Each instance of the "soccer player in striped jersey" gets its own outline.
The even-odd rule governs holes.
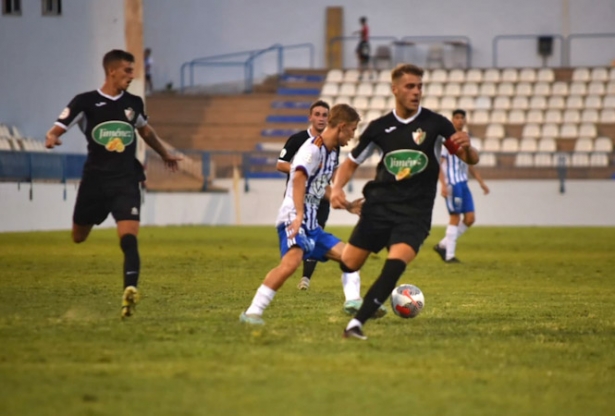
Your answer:
[[[478,172],[455,155],[452,155],[443,147],[441,158],[441,169],[440,173],[441,195],[445,198],[450,217],[444,238],[433,248],[446,263],[461,263],[455,255],[457,240],[475,221],[475,210],[472,195],[468,186],[468,172],[479,182],[484,194],[489,194],[489,189]],[[452,122],[457,132],[463,131],[466,124],[466,112],[460,108],[453,112]]]
[[[299,149],[308,139],[312,139],[322,133],[327,125],[330,108],[329,103],[319,100],[311,104],[309,111],[309,119],[310,125],[307,129],[294,134],[290,136],[282,149],[276,164],[276,170],[290,175],[291,162]],[[302,276],[297,286],[301,290],[308,290],[310,285],[311,279],[316,267],[317,261],[309,259],[303,261],[303,269]],[[321,200],[317,215],[318,222],[324,230],[330,211],[330,205],[328,199],[324,198]],[[289,177],[286,178],[288,183]]]
[[[262,314],[284,282],[298,269],[303,259],[312,259],[320,261],[334,260],[339,262],[345,245],[340,239],[324,231],[318,223],[317,212],[322,198],[328,198],[330,191],[329,185],[337,164],[339,147],[346,145],[354,135],[360,118],[356,110],[345,104],[338,104],[331,109],[327,125],[321,135],[307,140],[301,147],[293,159],[290,170],[290,178],[287,183],[285,196],[277,217],[277,227],[281,257],[281,263],[269,272],[258,289],[249,308],[240,314],[240,321],[248,324],[263,325]],[[360,278],[358,272],[344,272],[341,277],[346,300],[344,307],[345,313],[354,314],[361,307],[360,286]],[[361,203],[344,201],[346,209],[357,214]],[[381,316],[387,311],[380,309]]]

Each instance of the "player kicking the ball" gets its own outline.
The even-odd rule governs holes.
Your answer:
[[[312,259],[320,261],[334,260],[340,262],[345,244],[336,237],[324,231],[317,222],[317,212],[322,197],[328,198],[330,181],[337,166],[338,148],[346,145],[354,135],[360,118],[356,110],[345,104],[338,104],[331,109],[327,126],[320,136],[307,140],[301,147],[293,159],[284,199],[277,218],[277,227],[280,244],[281,260],[280,264],[269,272],[258,289],[248,309],[240,315],[240,321],[248,324],[263,325],[262,314],[284,283],[299,267],[304,259]],[[343,308],[347,314],[355,314],[361,306],[360,287],[360,277],[358,272],[343,273],[341,278],[346,301]],[[360,209],[360,201],[344,202],[347,210],[353,213],[358,213]],[[386,309],[380,308],[373,314],[377,317],[382,316],[386,313]]]

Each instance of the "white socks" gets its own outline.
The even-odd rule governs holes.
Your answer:
[[[448,225],[446,229],[446,261],[454,257],[455,257],[456,242],[458,237],[458,227],[454,225]]]
[[[464,234],[468,227],[465,223],[461,222],[457,227],[458,229],[457,234],[457,238],[458,238],[463,234]]]
[[[438,243],[439,247],[444,248],[448,248],[447,241],[449,237],[449,227],[455,227],[458,229],[457,230],[455,242],[456,245],[456,239],[457,239],[466,232],[469,227],[464,223],[462,222],[457,226],[448,225],[444,238]],[[447,253],[446,259],[448,259],[454,257],[455,249],[456,248],[453,248],[451,257],[448,257],[448,250]]]
[[[350,330],[348,329],[355,327],[362,328],[362,323],[358,320],[353,318],[348,324],[346,328],[346,330]]]
[[[360,276],[358,272],[354,272],[350,273],[343,273],[341,278],[345,297],[345,301],[359,299],[361,298],[360,289],[361,284],[360,280]]]
[[[264,310],[270,303],[273,299],[276,293],[274,290],[262,284],[261,284],[256,293],[250,306],[246,311],[246,315],[262,315]]]

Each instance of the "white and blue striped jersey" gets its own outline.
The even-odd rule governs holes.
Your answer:
[[[325,195],[326,187],[330,184],[334,170],[337,168],[339,157],[337,148],[328,151],[321,136],[307,140],[298,150],[292,161],[284,198],[277,217],[276,224],[290,224],[296,217],[296,211],[293,199],[293,178],[295,171],[302,170],[307,176],[306,190],[304,201],[304,212],[303,225],[308,230],[318,229],[317,213],[320,202]]]
[[[445,173],[446,181],[447,185],[454,185],[461,182],[468,182],[468,165],[458,157],[449,153],[446,148],[443,148],[441,156],[442,160],[441,167]]]

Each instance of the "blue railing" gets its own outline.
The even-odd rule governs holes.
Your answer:
[[[284,52],[293,49],[308,49],[310,69],[314,67],[314,45],[310,43],[303,43],[301,44],[285,45],[275,44],[263,49],[259,49],[227,54],[217,55],[199,58],[183,63],[180,69],[180,89],[183,93],[187,87],[194,87],[194,76],[195,68],[202,67],[243,67],[244,71],[244,92],[252,92],[254,77],[254,66],[257,59],[270,52],[277,52],[277,69],[276,74],[279,75],[283,73],[284,65]],[[229,61],[226,59],[234,59]]]

